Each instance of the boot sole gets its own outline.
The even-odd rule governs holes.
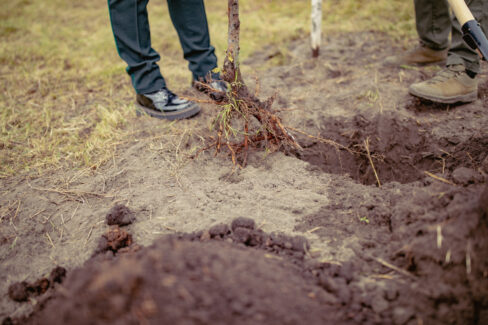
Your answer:
[[[384,61],[383,66],[392,68],[395,67],[401,68],[406,67],[416,67],[437,66],[443,66],[445,65],[447,61],[445,60],[441,60],[443,61],[439,61],[419,62],[385,62]]]
[[[439,103],[445,104],[468,103],[473,102],[477,100],[477,92],[469,93],[469,94],[451,97],[440,97],[432,96],[420,93],[413,89],[409,89],[409,93],[414,96],[434,102]]]
[[[143,106],[136,101],[136,116],[148,115],[155,118],[161,119],[172,120],[176,120],[187,119],[196,116],[201,110],[199,106],[194,103],[184,109],[176,111],[164,112],[159,111],[151,109],[147,107]]]

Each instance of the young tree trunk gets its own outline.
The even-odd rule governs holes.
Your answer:
[[[300,149],[301,147],[283,125],[280,118],[274,113],[271,107],[274,100],[274,96],[262,102],[247,88],[242,77],[239,66],[239,41],[240,25],[238,0],[228,0],[228,46],[222,72],[222,79],[229,83],[230,87],[225,100],[219,103],[222,109],[217,118],[219,130],[215,146],[218,152],[221,147],[227,147],[231,153],[234,164],[240,157],[244,167],[246,164],[248,147],[257,147],[258,143],[265,143],[266,149],[277,150],[283,146],[291,147]],[[236,134],[236,129],[232,126],[235,119],[242,119],[243,123],[242,130],[238,133],[245,138],[240,143],[231,143],[229,135]],[[252,122],[252,118],[257,119],[259,126]]]
[[[320,48],[321,40],[321,32],[322,10],[322,0],[312,0],[311,11],[311,37],[312,57],[318,57]]]
[[[241,78],[238,64],[239,60],[239,37],[240,31],[239,8],[238,0],[228,0],[228,46],[224,62],[223,71],[223,79],[230,83],[236,81],[236,79],[241,80]]]

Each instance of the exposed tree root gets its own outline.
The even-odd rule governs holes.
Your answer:
[[[213,139],[211,144],[197,152],[195,157],[201,152],[214,148],[216,154],[223,150],[228,150],[234,165],[246,166],[248,153],[251,148],[260,148],[272,152],[282,149],[289,150],[302,150],[302,148],[291,133],[291,131],[298,133],[335,147],[338,150],[345,150],[351,154],[367,155],[362,148],[355,150],[340,144],[332,140],[317,137],[291,127],[285,126],[272,108],[275,95],[262,102],[257,96],[259,92],[259,83],[257,79],[254,93],[245,85],[239,66],[239,34],[240,28],[238,0],[228,0],[228,46],[221,76],[229,85],[226,95],[220,94],[221,101],[212,101],[222,108],[213,122],[218,136]],[[210,83],[200,83],[199,86],[205,89],[207,93],[215,93],[219,91],[209,86]],[[367,152],[372,163],[372,158],[379,158]]]
[[[271,108],[275,98],[271,97],[264,101],[260,101],[255,94],[251,93],[243,80],[238,64],[240,23],[239,16],[238,0],[228,0],[229,29],[228,40],[228,46],[221,78],[229,84],[229,88],[223,100],[216,103],[222,108],[215,120],[215,126],[218,131],[216,141],[204,150],[215,147],[217,153],[223,148],[227,148],[230,152],[232,159],[235,164],[239,163],[246,166],[248,150],[253,147],[262,146],[270,151],[275,151],[283,147],[302,149],[293,136],[282,123],[280,119]],[[201,87],[207,87],[209,91],[216,92],[206,84],[201,83]]]

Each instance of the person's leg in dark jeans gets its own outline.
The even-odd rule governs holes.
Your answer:
[[[205,9],[203,0],[167,0],[170,16],[178,35],[184,53],[184,57],[189,63],[189,68],[192,73],[192,85],[198,90],[206,93],[216,101],[220,101],[224,98],[227,87],[226,83],[220,80],[220,75],[215,72],[211,72],[218,66],[214,47],[211,45]],[[203,82],[207,84],[204,86],[198,82]]]
[[[167,2],[171,19],[177,32],[183,51],[184,57],[189,63],[189,68],[192,73],[195,80],[206,77],[208,73],[217,67],[217,59],[214,48],[210,43],[210,37],[204,4],[203,0],[168,0]]]
[[[420,44],[416,47],[401,55],[388,57],[384,62],[388,65],[424,65],[428,64],[441,63],[445,61],[447,57],[447,52],[449,45],[449,37],[451,30],[451,21],[449,9],[446,0],[414,0],[415,16],[416,27]]]

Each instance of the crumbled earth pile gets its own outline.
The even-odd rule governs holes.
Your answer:
[[[156,324],[165,323],[192,324],[325,324],[415,324],[418,315],[433,324],[464,323],[482,324],[488,318],[486,313],[488,288],[487,269],[488,234],[485,196],[488,190],[480,197],[474,196],[468,200],[463,191],[452,189],[442,201],[424,202],[424,217],[435,214],[440,204],[449,206],[448,210],[453,215],[467,203],[472,207],[464,215],[444,224],[442,231],[444,244],[437,246],[433,243],[439,242],[421,219],[405,222],[412,211],[400,203],[396,206],[392,224],[393,233],[386,237],[381,223],[373,235],[378,236],[378,244],[389,241],[390,245],[379,245],[362,238],[357,258],[341,264],[320,262],[310,257],[308,240],[300,236],[292,237],[277,233],[268,234],[257,228],[253,220],[246,218],[235,219],[231,225],[218,224],[205,231],[164,236],[149,247],[108,254],[97,254],[82,267],[71,272],[64,283],[63,289],[54,293],[50,299],[38,305],[38,311],[26,322],[31,324],[140,323]],[[308,226],[316,226],[327,219],[312,216],[307,219]],[[374,280],[375,273],[377,278],[390,279],[387,286]],[[385,260],[391,260],[397,267],[389,265],[380,263]],[[447,216],[437,214],[438,221]]]
[[[114,226],[109,228],[105,234],[103,234],[99,240],[98,247],[95,254],[106,252],[110,252],[113,254],[117,253],[118,251],[129,247],[133,242],[131,234],[117,226]]]
[[[401,185],[393,182],[385,196],[370,196],[360,203],[355,216],[351,216],[351,203],[357,194],[349,188],[338,189],[339,198],[317,213],[309,216],[297,227],[303,231],[313,229],[324,240],[329,240],[331,247],[350,249],[353,254],[348,260],[352,265],[355,276],[349,287],[354,295],[348,303],[353,310],[372,308],[373,318],[358,313],[355,317],[356,323],[360,324],[375,321],[380,324],[415,324],[421,320],[426,324],[488,324],[488,227],[487,208],[488,189],[487,185],[452,186],[438,182],[425,186],[418,181],[416,186],[400,191]],[[353,227],[354,218],[361,218],[362,223]],[[354,228],[354,238],[346,235]]]
[[[104,324],[108,323],[127,324],[133,323],[164,324],[308,324],[341,323],[340,318],[345,316],[335,308],[341,303],[321,287],[303,261],[307,246],[306,240],[300,237],[288,237],[281,235],[268,235],[254,228],[254,221],[247,219],[238,219],[230,226],[218,225],[205,232],[163,237],[153,245],[135,252],[110,257],[102,254],[90,260],[85,266],[70,273],[62,290],[28,321],[33,324]],[[267,247],[269,251],[282,252],[277,256],[248,246]],[[324,282],[328,276],[325,271],[320,271]],[[291,262],[286,256],[291,257],[295,263]],[[296,265],[300,259],[303,265]]]

